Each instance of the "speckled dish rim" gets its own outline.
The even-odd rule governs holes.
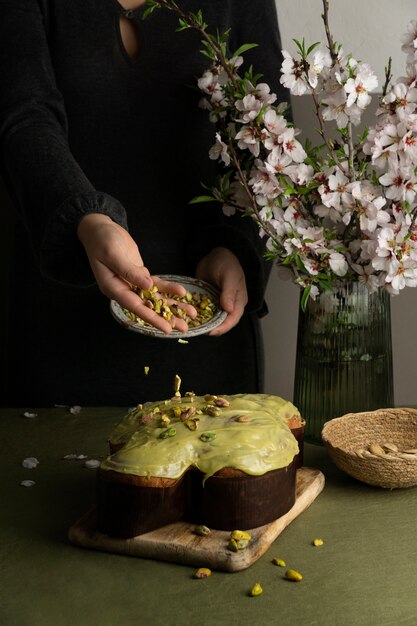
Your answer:
[[[212,318],[207,322],[197,327],[190,328],[186,334],[174,329],[170,334],[166,334],[154,327],[150,326],[142,325],[129,319],[125,314],[122,307],[114,300],[110,300],[110,311],[114,318],[125,328],[131,331],[155,338],[174,339],[188,339],[197,336],[209,333],[220,325],[227,318],[227,313],[219,308],[219,292],[215,287],[204,281],[196,278],[174,275],[160,275],[159,277],[165,280],[183,285],[189,292],[202,292],[208,294],[212,300],[216,302],[217,308]]]

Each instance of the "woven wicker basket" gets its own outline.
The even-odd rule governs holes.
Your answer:
[[[331,420],[325,423],[322,432],[322,437],[331,458],[337,466],[351,476],[365,483],[391,489],[408,487],[417,485],[417,410],[409,407],[399,409],[382,409],[370,412],[352,413]],[[378,445],[384,449],[378,452]]]

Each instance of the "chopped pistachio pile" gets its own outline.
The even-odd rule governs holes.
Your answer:
[[[208,322],[213,316],[217,306],[206,293],[200,292],[193,292],[187,291],[185,296],[182,297],[158,292],[156,284],[149,290],[140,290],[134,287],[131,288],[144,302],[146,306],[168,321],[174,316],[185,320],[189,328],[197,327],[204,323]],[[174,303],[168,304],[168,299],[173,300],[185,304],[191,304],[197,310],[197,316],[194,318],[189,317],[182,307]],[[149,326],[151,325],[124,307],[123,311],[129,319],[142,325]]]

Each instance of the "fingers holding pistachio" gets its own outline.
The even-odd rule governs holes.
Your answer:
[[[186,332],[188,328],[187,324],[184,320],[178,319],[172,314],[169,316],[162,304],[156,305],[157,298],[149,299],[140,295],[140,289],[137,294],[133,287],[127,290],[121,290],[115,298],[123,309],[128,318],[133,321],[152,326],[168,335],[175,328],[181,332]]]

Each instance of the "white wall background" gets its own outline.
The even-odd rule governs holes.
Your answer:
[[[380,85],[384,83],[384,70],[388,57],[392,56],[392,69],[394,78],[404,74],[404,55],[401,51],[401,37],[410,21],[417,18],[417,4],[415,0],[350,0],[346,2],[339,0],[330,0],[330,25],[334,39],[343,45],[345,53],[351,52],[356,59],[369,63],[377,73]],[[278,269],[274,267],[267,292],[267,300],[270,313],[263,321],[266,359],[266,391],[291,399],[293,392],[299,289],[290,282],[283,281],[278,274]],[[417,289],[408,288],[392,299],[395,401],[397,405],[417,404]],[[323,0],[276,0],[283,47],[289,51],[294,52],[293,38],[300,39],[305,38],[307,44],[324,40],[324,32],[321,17]],[[316,126],[310,99],[306,96],[293,98],[295,125],[304,131],[302,136],[314,137]],[[377,105],[377,94],[373,99]]]

